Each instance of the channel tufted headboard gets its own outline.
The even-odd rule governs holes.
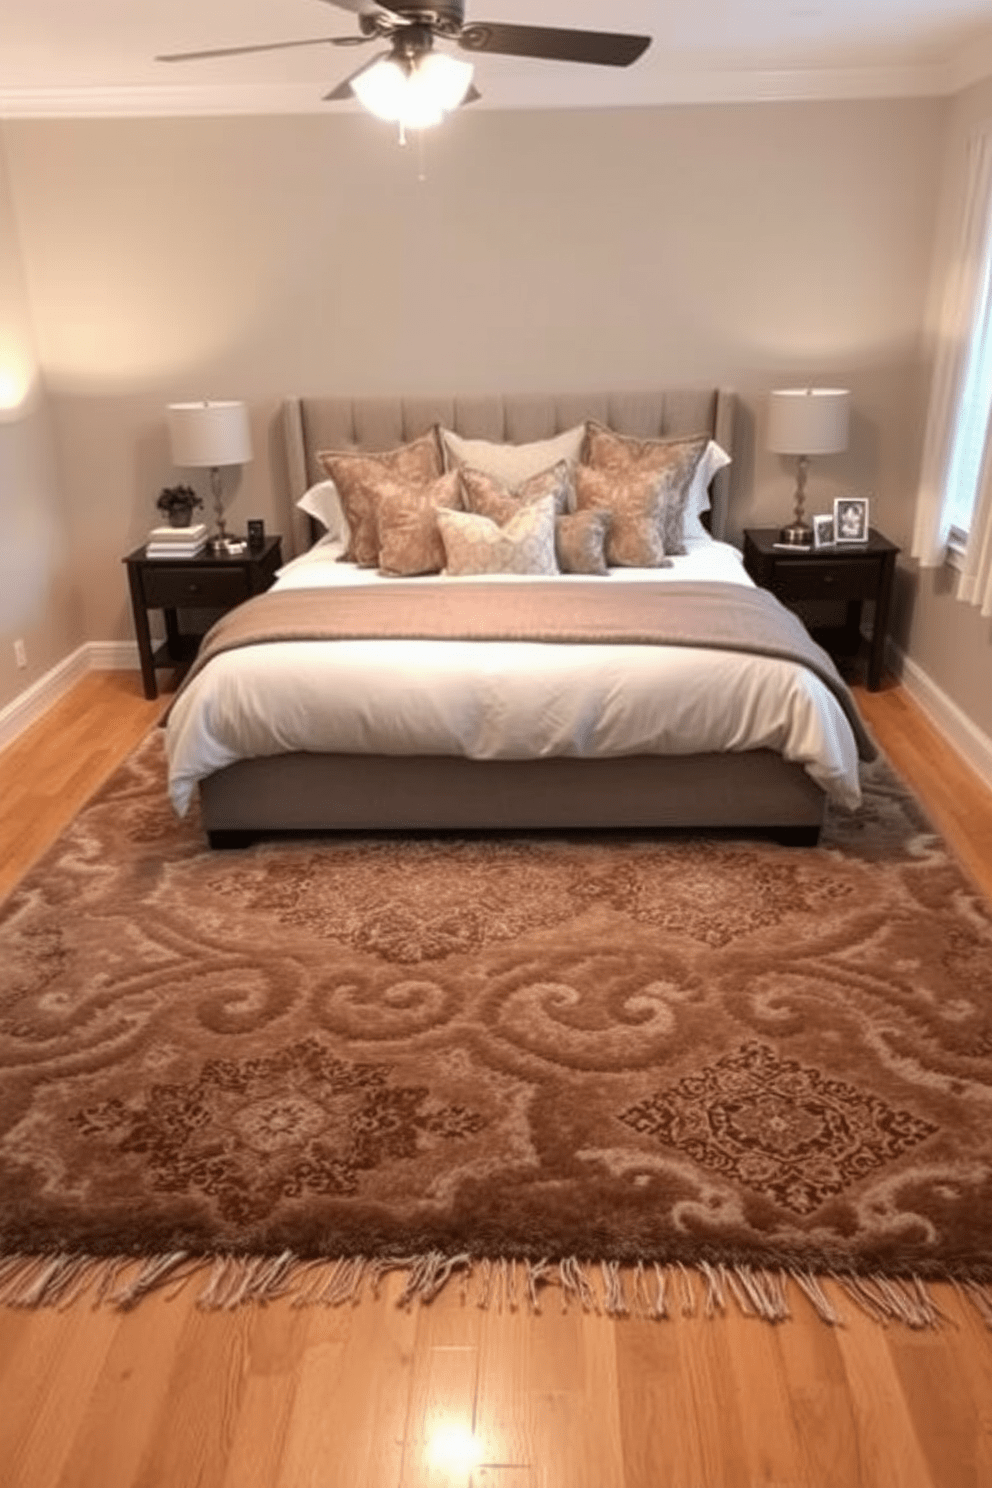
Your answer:
[[[308,487],[325,478],[315,456],[322,449],[350,449],[387,450],[421,435],[437,423],[465,437],[519,443],[549,438],[591,417],[622,433],[643,438],[709,433],[733,458],[736,395],[730,390],[716,388],[570,394],[497,394],[460,397],[295,397],[284,400],[283,415],[291,500],[294,504]],[[714,478],[711,489],[713,537],[723,538],[727,524],[730,479],[728,466]],[[306,519],[300,517],[299,539],[307,541]]]

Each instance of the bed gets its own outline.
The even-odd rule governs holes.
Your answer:
[[[383,640],[360,633],[244,645],[214,657],[187,683],[170,710],[167,733],[172,801],[181,814],[198,791],[204,828],[213,847],[238,847],[260,834],[282,831],[663,828],[758,830],[792,843],[816,842],[828,796],[851,808],[859,801],[858,758],[871,752],[853,711],[827,679],[786,659],[690,645],[598,644],[515,635],[421,637],[401,630]],[[546,440],[589,420],[640,440],[704,434],[735,455],[733,393],[709,389],[557,397],[450,399],[289,399],[282,410],[290,490],[295,503],[324,479],[319,450],[389,450],[439,425],[465,438],[517,446]],[[472,577],[388,578],[341,560],[341,547],[301,516],[300,555],[281,570],[273,590],[288,605],[293,598],[406,611],[438,594],[446,605],[472,592],[511,617],[539,597],[529,578],[499,574],[474,591]],[[662,571],[629,568],[592,580],[570,574],[548,581],[573,611],[601,584],[616,608],[667,602],[696,586],[743,600],[751,585],[737,550],[723,540],[728,526],[729,468],[723,468],[708,485],[709,509],[686,543],[686,552]]]

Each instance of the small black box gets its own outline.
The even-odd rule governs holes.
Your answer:
[[[253,550],[260,550],[265,544],[265,530],[264,521],[260,519],[250,519],[247,523],[247,532],[249,547]]]

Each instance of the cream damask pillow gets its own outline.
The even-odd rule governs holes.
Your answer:
[[[611,513],[605,510],[588,509],[556,517],[555,530],[556,557],[560,570],[564,573],[607,575],[609,571],[606,554],[606,543],[612,521]]]
[[[383,574],[402,577],[438,573],[445,566],[445,552],[438,524],[438,511],[442,509],[461,510],[462,500],[458,472],[449,472],[427,486],[415,486],[401,480],[382,477],[378,487],[377,516],[379,539],[379,569]]]
[[[662,542],[667,555],[685,554],[684,519],[695,472],[709,443],[709,435],[655,439],[640,439],[621,435],[591,419],[586,426],[583,460],[586,465],[602,471],[654,473],[658,478],[662,504]]]
[[[410,482],[432,482],[443,473],[441,456],[436,431],[432,430],[415,441],[384,453],[369,453],[362,451],[320,451],[317,456],[320,465],[336,486],[348,525],[349,541],[343,557],[363,567],[377,567],[379,559],[379,541],[377,511],[380,488],[385,477]]]
[[[553,496],[549,496],[523,508],[504,526],[477,514],[438,510],[437,517],[446,556],[446,571],[453,576],[494,573],[555,575],[559,572],[555,557],[555,505]]]
[[[539,473],[512,488],[488,474],[468,466],[461,467],[458,471],[462,484],[465,506],[468,511],[486,517],[502,526],[508,522],[525,507],[548,496],[553,496],[556,513],[563,514],[574,504],[574,492],[571,467],[567,461],[560,461],[548,470]]]
[[[661,477],[653,471],[627,470],[602,470],[580,465],[575,472],[576,503],[579,512],[592,510],[609,513],[610,521],[606,539],[606,558],[609,566],[644,567],[671,567],[671,561],[666,555],[663,538],[664,489]]]

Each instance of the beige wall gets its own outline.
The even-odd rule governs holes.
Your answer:
[[[274,409],[285,392],[511,390],[724,382],[742,393],[746,449],[736,472],[736,523],[783,520],[789,511],[793,472],[763,449],[766,391],[785,382],[840,381],[853,389],[855,417],[850,451],[814,466],[810,479],[811,509],[826,509],[837,490],[871,492],[876,523],[903,545],[910,533],[925,385],[920,349],[948,105],[939,99],[872,103],[764,105],[544,114],[467,111],[427,138],[423,163],[415,145],[400,150],[389,130],[362,116],[140,121],[10,122],[4,128],[40,356],[53,398],[90,638],[131,635],[120,555],[144,537],[158,488],[172,479],[162,410],[173,397],[245,397],[252,406],[257,457],[243,472],[231,506],[235,526],[254,514],[286,533],[290,516]]]
[[[38,371],[31,315],[26,291],[16,218],[9,188],[3,142],[0,137],[0,709],[85,640],[78,594],[72,572],[65,513],[60,497],[51,414]],[[23,640],[28,665],[22,670],[15,665],[14,641]]]

